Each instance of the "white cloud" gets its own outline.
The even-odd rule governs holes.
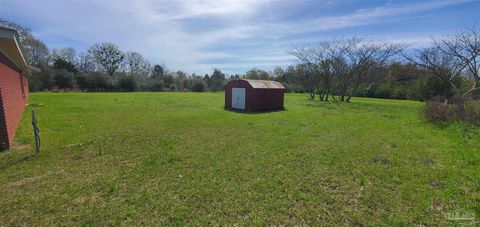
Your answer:
[[[357,10],[349,14],[320,16],[292,21],[275,19],[272,15],[283,14],[270,7],[280,3],[286,6],[283,10],[295,11],[296,4],[307,3],[303,1],[265,0],[147,0],[140,1],[134,0],[121,1],[115,0],[96,1],[92,0],[80,1],[70,1],[50,0],[44,1],[12,0],[4,2],[0,14],[8,18],[19,19],[36,25],[33,28],[34,34],[46,41],[48,45],[58,47],[62,45],[61,40],[77,40],[81,48],[85,48],[95,43],[107,41],[117,43],[124,51],[139,51],[154,63],[165,62],[169,68],[203,73],[211,71],[212,67],[227,68],[245,68],[256,67],[268,69],[273,65],[284,64],[292,59],[286,52],[292,43],[315,41],[328,37],[328,31],[384,22],[408,19],[411,15],[468,1],[441,1],[421,2],[399,5],[388,5]],[[207,26],[205,30],[194,22],[203,20],[219,26]],[[422,41],[428,36],[419,34],[409,40]],[[308,32],[323,32],[322,35],[304,36]],[[334,5],[335,1],[325,1],[325,5]],[[198,28],[191,31],[188,26]],[[232,60],[226,64],[225,59]],[[402,34],[404,38],[409,34]],[[204,62],[213,62],[211,65]]]

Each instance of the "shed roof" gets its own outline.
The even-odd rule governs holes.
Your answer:
[[[280,83],[275,81],[263,80],[259,80],[241,79],[249,83],[253,88],[258,89],[285,89],[285,87]]]

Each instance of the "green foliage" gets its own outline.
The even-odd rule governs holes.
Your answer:
[[[94,72],[96,73],[91,73],[89,77],[88,76],[89,91],[96,91],[94,92],[103,91],[111,91],[115,89],[114,84],[112,78],[105,74],[100,72]]]
[[[223,73],[218,69],[214,69],[214,71],[209,80],[209,89],[212,91],[220,91],[224,89],[225,78],[225,74]]]
[[[70,62],[60,58],[56,58],[53,64],[53,68],[56,69],[62,70],[62,69],[67,71],[71,73],[76,73],[77,71],[77,70],[74,64]]]
[[[152,78],[157,79],[163,79],[165,75],[165,71],[164,66],[156,64],[153,68],[152,74]]]
[[[205,82],[202,81],[204,80],[198,80],[198,79],[194,81],[192,87],[192,91],[195,92],[204,92],[205,90]]]
[[[30,91],[34,92],[37,91],[42,91],[52,89],[54,86],[53,75],[54,77],[55,70],[50,67],[46,64],[42,63],[38,65],[38,66],[41,71],[39,72],[34,72],[29,78],[29,85]]]
[[[448,81],[443,81],[435,77],[429,77],[427,79],[423,89],[422,90],[422,96],[423,96],[425,100],[427,100],[431,98],[439,96],[444,97],[452,97],[454,93]]]
[[[59,69],[61,70],[55,70],[55,73],[53,79],[55,86],[60,89],[72,88],[74,85],[74,78],[72,74],[68,71],[64,69]]]
[[[375,89],[372,97],[383,98],[391,98],[393,97],[393,93],[394,91],[389,83],[382,83],[375,87],[377,88]]]
[[[128,91],[132,92],[136,90],[137,88],[137,84],[135,79],[131,76],[122,76],[118,81],[118,88],[122,91]]]
[[[150,78],[146,78],[145,80],[141,81],[140,82],[140,86],[139,90],[144,91],[163,91],[163,90],[165,87],[164,81],[160,79]]]

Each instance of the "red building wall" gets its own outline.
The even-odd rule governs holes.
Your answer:
[[[259,110],[265,110],[280,109],[284,108],[283,103],[284,105],[284,90],[282,89],[253,89],[252,93],[255,98],[249,101],[250,109]]]
[[[9,149],[12,144],[15,132],[22,117],[23,111],[27,103],[29,94],[28,83],[28,78],[20,74],[21,70],[12,63],[4,54],[0,52],[0,98],[1,102],[0,109],[0,148]]]
[[[225,88],[225,107],[231,110],[232,106],[231,100],[232,94],[232,87],[241,88],[245,88],[245,110],[263,110],[280,109],[284,108],[284,89],[272,89],[260,88],[254,89],[247,81],[241,80],[235,80],[228,83]]]
[[[250,101],[248,100],[252,100],[254,97],[250,94],[252,94],[251,90],[253,89],[248,82],[240,80],[235,80],[237,81],[231,81],[226,85],[225,90],[225,107],[229,109],[233,108],[232,107],[232,102],[231,104],[232,98],[232,87],[241,88],[245,88],[245,109],[249,110],[249,105]]]

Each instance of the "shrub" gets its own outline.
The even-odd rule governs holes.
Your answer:
[[[53,79],[55,85],[60,89],[73,88],[74,84],[74,79],[72,74],[66,70],[62,69],[58,70],[55,70],[55,73]]]
[[[42,91],[52,89],[54,86],[54,82],[53,77],[54,73],[55,73],[53,69],[47,65],[43,63],[42,63],[37,66],[42,71],[38,72],[33,72],[31,76],[29,78],[29,85],[30,91]]]
[[[192,89],[193,92],[204,92],[205,88],[205,83],[201,80],[196,80],[193,84],[191,89]]]
[[[137,86],[136,79],[131,76],[126,76],[119,79],[117,85],[119,90],[124,91],[135,91]]]
[[[462,101],[452,104],[447,103],[445,98],[436,97],[431,99],[426,105],[424,113],[426,120],[432,122],[436,123],[453,122],[465,122],[480,125],[480,105],[478,102],[470,100],[468,101]]]
[[[88,75],[82,72],[78,72],[80,73],[75,74],[75,78],[78,88],[83,91],[87,91],[90,88],[89,79]]]
[[[164,85],[163,80],[151,77],[144,80],[142,84],[140,84],[140,90],[145,91],[162,91],[164,87]]]
[[[392,93],[393,91],[390,85],[386,83],[382,83],[384,84],[379,84],[376,88],[374,93],[374,97],[379,98],[392,98]]]
[[[111,77],[104,73],[100,72],[93,72],[89,78],[89,86],[91,91],[109,91],[113,90],[113,82],[111,78]]]

